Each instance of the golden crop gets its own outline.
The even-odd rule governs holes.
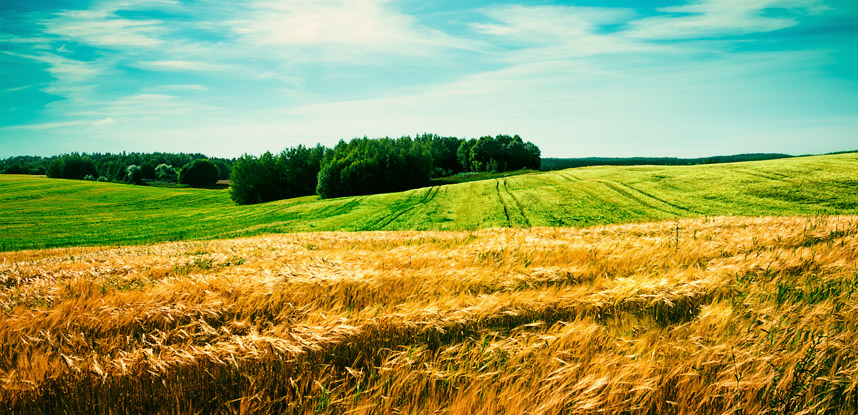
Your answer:
[[[858,410],[858,216],[782,218],[711,218],[576,229],[497,229],[469,232],[304,233],[216,241],[169,243],[139,247],[62,249],[0,253],[0,412],[25,413],[454,413],[588,414],[593,413],[817,413],[850,414]]]

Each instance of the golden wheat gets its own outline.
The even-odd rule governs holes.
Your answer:
[[[472,232],[313,233],[119,248],[61,249],[4,253],[0,264],[0,409],[15,413],[527,413],[531,414],[640,413],[855,413],[858,404],[858,216],[784,218],[713,218],[575,229],[496,229]]]

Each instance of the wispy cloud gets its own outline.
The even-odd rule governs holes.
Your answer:
[[[92,125],[97,125],[95,126],[104,125],[108,125],[116,123],[116,120],[111,117],[109,117],[93,122]]]
[[[689,4],[662,8],[658,11],[667,14],[637,20],[629,23],[628,36],[650,39],[677,39],[743,35],[753,33],[774,31],[798,25],[797,16],[824,12],[830,9],[819,0],[699,0]],[[779,16],[771,16],[766,13],[775,10],[780,11]]]
[[[120,18],[114,14],[115,9],[105,7],[97,10],[76,10],[57,13],[56,17],[42,22],[45,33],[56,35],[63,39],[67,39],[94,46],[109,48],[124,48],[128,47],[145,48],[157,47],[165,42],[159,38],[167,31],[163,21],[153,19],[137,20]]]
[[[293,60],[347,61],[354,64],[373,65],[378,56],[394,56],[401,57],[432,54],[435,48],[471,49],[479,46],[477,42],[452,36],[444,32],[421,24],[412,16],[398,12],[390,0],[371,0],[361,1],[335,0],[319,1],[298,0],[289,2],[269,1],[256,1],[248,5],[250,12],[241,18],[230,20],[225,23],[243,44],[267,47],[273,53],[284,53]],[[296,49],[302,53],[295,54]]]
[[[156,61],[147,61],[139,62],[136,66],[153,70],[174,71],[191,71],[214,72],[234,71],[242,69],[239,65],[234,65],[202,61],[176,60],[160,60]]]
[[[845,67],[850,51],[823,43],[795,46],[778,38],[778,32],[828,14],[846,0],[691,0],[684,4],[659,8],[554,6],[500,3],[435,10],[442,3],[411,4],[388,0],[250,0],[246,2],[102,0],[78,3],[78,10],[47,10],[19,19],[31,32],[0,34],[1,59],[30,68],[9,78],[28,80],[4,85],[5,91],[23,94],[44,92],[59,97],[32,99],[38,105],[20,125],[4,130],[48,137],[53,130],[88,141],[92,136],[119,148],[131,139],[173,149],[181,141],[192,152],[211,142],[213,148],[237,148],[235,137],[248,137],[235,152],[280,149],[283,145],[321,141],[330,144],[349,136],[410,134],[421,130],[457,135],[521,132],[553,155],[611,154],[597,149],[612,145],[631,153],[645,154],[647,140],[681,146],[688,137],[711,140],[721,137],[748,137],[769,129],[768,137],[787,136],[777,119],[813,119],[821,123],[837,115],[839,134],[854,125],[858,87],[853,74],[833,80],[824,73],[833,61]],[[755,42],[759,33],[766,33],[766,42]],[[811,123],[795,127],[814,132]],[[851,39],[839,38],[840,46]]]
[[[92,123],[92,121],[80,120],[73,120],[75,121],[70,121],[47,123],[26,124],[20,125],[14,125],[3,128],[13,129],[30,130],[42,130],[53,129],[77,126]]]
[[[160,85],[143,88],[148,91],[196,91],[201,92],[210,90],[206,86],[195,84],[168,84],[166,85]]]

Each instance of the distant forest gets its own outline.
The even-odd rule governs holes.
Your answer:
[[[624,158],[602,157],[574,158],[543,158],[541,164],[541,170],[545,171],[558,170],[570,168],[593,166],[625,166],[648,165],[689,165],[755,161],[789,158],[795,156],[779,153],[751,153],[744,154],[695,158],[653,157],[636,157]]]
[[[357,138],[348,142],[341,140],[334,148],[297,146],[286,150],[277,155],[268,152],[258,157],[246,155],[235,161],[230,179],[232,199],[239,204],[252,204],[287,198],[316,194],[324,198],[392,192],[427,186],[432,178],[442,177],[468,172],[501,172],[525,169],[538,169],[541,164],[540,150],[534,143],[524,141],[518,136],[499,135],[467,140],[455,137],[443,137],[433,134],[424,134],[413,138],[406,136],[398,138]]]
[[[199,153],[124,153],[73,153],[48,157],[30,156],[17,156],[0,160],[0,173],[43,175],[59,178],[82,179],[116,182],[138,182],[158,180],[159,167],[163,181],[176,181],[180,170],[193,161],[207,159],[218,168],[218,179],[228,179],[234,159],[211,158]]]
[[[487,136],[471,139],[424,134],[415,137],[385,138],[356,138],[347,142],[342,139],[334,148],[296,146],[275,154],[267,152],[259,156],[245,155],[237,159],[211,158],[199,153],[73,153],[49,157],[17,156],[0,160],[0,173],[45,175],[49,177],[138,184],[178,183],[194,187],[210,187],[220,180],[230,179],[230,195],[237,204],[252,204],[316,194],[324,198],[392,192],[427,186],[431,179],[486,172],[495,173],[528,169],[545,171],[597,165],[629,166],[636,165],[688,165],[767,160],[794,157],[786,154],[760,153],[694,158],[648,157],[616,158],[599,157],[581,158],[542,158],[538,147],[516,135]]]
[[[220,179],[230,179],[230,194],[237,204],[251,204],[316,194],[324,198],[400,191],[429,185],[430,179],[472,172],[502,172],[526,169],[538,170],[541,164],[540,149],[517,135],[486,136],[470,139],[423,134],[413,138],[407,136],[396,138],[356,138],[347,142],[342,139],[334,148],[295,146],[277,154],[267,152],[259,156],[245,155],[237,159],[207,158],[204,154],[142,153],[73,153],[50,157],[26,156],[11,157],[0,161],[0,173],[46,175],[51,178],[59,178],[144,184],[177,182],[195,187],[208,187]]]

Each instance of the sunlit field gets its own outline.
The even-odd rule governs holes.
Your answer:
[[[400,230],[473,230],[497,227],[573,227],[719,216],[858,215],[858,153],[751,162],[690,166],[589,167],[511,176],[383,194],[327,199],[312,196],[248,206],[236,206],[230,199],[227,190],[178,189],[0,174],[0,251],[75,246],[148,244],[166,241],[227,238],[286,232]]]
[[[0,412],[47,414],[78,413],[332,413],[567,414],[856,413],[858,404],[858,216],[805,216],[801,217],[704,218],[582,228],[493,229],[443,232],[302,233],[223,240],[167,243],[119,248],[76,248],[0,253]]]

